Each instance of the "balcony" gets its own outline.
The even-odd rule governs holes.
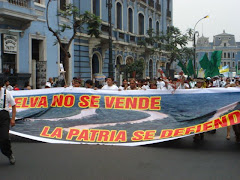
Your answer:
[[[137,1],[140,5],[141,7],[146,8],[148,6],[147,1],[148,0],[137,0]]]
[[[135,36],[130,35],[132,36],[130,36],[130,41],[133,42],[135,42]]]
[[[36,20],[37,18],[34,7],[34,1],[30,0],[7,0],[5,1],[0,1],[0,14],[2,27],[3,27],[3,25],[7,26],[9,28],[23,30],[27,29],[30,26],[31,22]]]
[[[17,6],[19,6],[23,7],[28,8],[28,0],[8,0],[8,2]]]
[[[125,34],[120,32],[119,33],[119,38],[124,40]]]
[[[154,8],[154,0],[148,0],[148,5],[153,8]]]
[[[109,30],[109,26],[107,25],[102,24],[101,29],[102,32],[107,32],[108,34]]]

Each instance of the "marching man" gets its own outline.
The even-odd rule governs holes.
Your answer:
[[[15,122],[16,108],[14,99],[8,90],[4,89],[2,83],[0,83],[0,147],[1,151],[4,155],[8,157],[10,164],[13,165],[15,164],[15,158],[13,155],[11,148],[11,143],[9,137],[9,127],[11,124],[11,127],[15,126]],[[9,105],[13,106],[12,107],[12,117],[10,120],[9,111]]]

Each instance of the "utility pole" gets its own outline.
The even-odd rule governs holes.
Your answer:
[[[109,62],[108,69],[110,78],[111,77],[113,77],[113,67],[112,52],[112,12],[111,14],[112,6],[112,0],[107,0],[108,14],[109,31]]]

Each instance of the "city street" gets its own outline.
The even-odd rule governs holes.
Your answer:
[[[234,179],[239,180],[239,156],[240,144],[236,144],[234,138],[233,131],[231,131],[231,141],[226,140],[226,128],[218,130],[216,134],[205,133],[205,140],[199,144],[192,143],[192,137],[177,140],[148,146],[136,147],[121,147],[97,145],[65,145],[53,144],[26,142],[13,142],[13,150],[17,160],[15,166],[10,166],[7,159],[2,155],[0,155],[0,180],[45,179],[43,180],[52,179],[105,179],[110,179],[114,180],[125,179],[189,179],[193,180],[197,179],[221,179],[225,180]]]

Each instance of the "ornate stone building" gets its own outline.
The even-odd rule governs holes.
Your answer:
[[[159,67],[165,68],[167,60],[163,54],[158,53],[152,54],[143,47],[139,45],[139,41],[143,38],[147,36],[147,30],[152,28],[156,32],[166,32],[168,26],[172,25],[172,0],[113,0],[112,4],[113,50],[113,62],[115,79],[119,82],[125,77],[122,66],[129,64],[138,59],[143,59],[145,64],[143,75],[143,77],[148,76],[152,78],[158,76],[157,69]],[[107,0],[97,0],[81,1],[77,0],[73,2],[80,9],[81,13],[87,10],[99,16],[102,21],[100,38],[89,37],[86,33],[79,33],[74,43],[74,76],[79,77],[85,80],[88,79],[94,79],[94,74],[102,74],[108,77],[109,51],[108,41],[109,37],[108,10],[106,6]]]
[[[214,51],[222,51],[222,58],[221,65],[224,66],[228,65],[230,73],[231,72],[236,72],[236,65],[238,69],[238,63],[240,59],[240,42],[236,42],[235,37],[234,35],[229,34],[224,31],[222,31],[224,32],[213,37],[213,42],[209,42],[209,38],[203,36],[199,38],[198,38],[196,51],[197,53],[197,62],[199,62],[203,55],[206,53],[207,53],[210,60],[211,56],[211,53]]]

